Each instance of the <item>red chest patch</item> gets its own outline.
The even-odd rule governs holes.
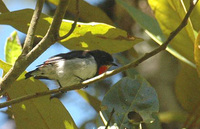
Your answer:
[[[98,75],[99,73],[99,75],[107,71],[108,70],[108,66],[101,66],[99,69]]]

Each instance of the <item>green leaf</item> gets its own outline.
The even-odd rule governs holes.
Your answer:
[[[150,32],[153,36],[162,41],[166,40],[165,39],[165,37],[162,32],[157,21],[153,18],[149,16],[137,9],[127,3],[122,0],[116,0],[116,2],[124,8],[137,23],[146,31]]]
[[[158,21],[161,28],[166,36],[169,36],[170,33],[175,30],[182,21],[186,13],[185,7],[181,1],[173,0],[169,1],[163,0],[148,0],[149,3],[151,7],[155,14],[155,16]],[[172,48],[178,52],[181,55],[187,59],[191,62],[194,62],[193,55],[193,45],[195,37],[191,22],[188,22],[187,26],[172,40],[170,44]]]
[[[131,6],[125,2],[124,2],[121,0],[116,0],[116,2],[124,8],[130,15],[145,31],[154,41],[160,45],[163,44],[163,43],[166,39],[160,28],[160,27],[157,21],[153,17],[149,16],[141,11],[137,9],[132,6]],[[182,55],[177,51],[174,49],[169,45],[168,46],[166,50],[168,51],[177,58],[182,61],[192,66],[192,67],[196,67],[195,66],[194,62],[191,61]]]
[[[76,28],[72,34],[67,38],[61,41],[60,43],[66,47],[70,49],[76,50],[85,49],[93,50],[94,49],[100,49],[106,51],[110,53],[116,53],[124,51],[131,48],[137,43],[142,41],[142,39],[128,36],[126,32],[122,30],[106,24],[102,23],[96,23],[92,22],[94,23],[78,23]],[[26,33],[29,25],[29,23],[33,13],[33,10],[27,9],[23,10],[22,10],[9,13],[5,13],[0,15],[0,24],[6,24],[10,25],[19,30],[25,33]],[[40,36],[44,36],[46,33],[49,26],[52,21],[52,18],[44,14],[42,14],[40,19],[38,25],[36,32],[36,35]],[[60,30],[60,35],[63,35],[67,33],[70,29],[73,21],[67,20],[63,20]]]
[[[196,69],[184,63],[181,63],[181,68],[180,72],[177,77],[175,87],[175,92],[178,100],[184,109],[189,112],[194,112],[195,107],[198,107],[200,98],[200,80],[197,73]]]
[[[12,66],[12,65],[1,60],[0,61],[0,69],[2,69],[4,73],[3,77],[5,74],[6,73],[10,70],[10,69]],[[24,71],[18,78],[17,80],[20,80],[25,78],[25,74],[28,72]]]
[[[194,28],[194,30],[199,31],[200,29],[200,25],[198,20],[196,19],[200,19],[200,3],[199,1],[193,10],[191,14],[190,19]],[[186,5],[187,11],[189,8],[190,4],[190,0],[183,0],[185,5]]]
[[[60,101],[56,98],[50,99],[50,95],[46,95],[46,96],[33,99],[22,102],[12,105],[11,109],[16,123],[16,127],[20,129],[77,129],[77,128],[73,120],[68,112]],[[37,80],[31,81],[30,79],[24,80],[16,81],[13,83],[11,88],[9,88],[7,94],[8,94],[8,98],[13,99],[26,95],[43,91],[48,91],[48,88],[41,82]]]
[[[8,72],[12,66],[12,65],[9,64],[1,60],[0,61],[0,70],[1,68],[4,72]]]
[[[195,41],[194,48],[194,57],[197,68],[197,71],[200,78],[200,32],[199,32],[197,37]]]
[[[21,54],[22,50],[21,43],[20,43],[18,35],[16,31],[14,31],[8,39],[7,38],[5,49],[5,56],[6,62],[11,63],[9,64],[14,64],[19,55]]]
[[[106,15],[106,13],[102,11],[99,7],[95,6],[93,6],[89,4],[83,0],[79,0],[79,17],[86,22],[101,22],[106,23],[112,25],[113,23],[110,18]],[[76,9],[76,0],[70,0],[69,4],[70,4],[67,9],[67,11],[68,11],[73,14],[76,15],[77,10]],[[49,0],[47,1],[57,6],[59,1],[60,0]]]
[[[107,109],[103,112],[106,117],[110,116],[111,111],[114,109],[113,119],[112,120],[117,123],[117,124],[120,128],[121,129],[128,128],[132,128],[134,123],[138,123],[138,121],[134,122],[135,118],[134,120],[130,119],[129,118],[135,115],[137,119],[135,120],[141,119],[142,122],[149,123],[153,121],[154,120],[152,117],[152,113],[157,112],[158,112],[159,108],[159,105],[156,92],[155,91],[146,80],[139,76],[135,76],[137,78],[133,79],[126,77],[122,79],[113,86],[111,88],[105,96],[102,102],[102,106]]]
[[[147,123],[145,124],[147,128],[148,129],[162,129],[161,123],[157,115],[155,114],[153,114],[153,118],[155,119],[153,123]]]
[[[96,111],[98,113],[100,110],[101,101],[96,98],[93,96],[92,96],[86,92],[82,90],[76,90],[76,92],[84,98]]]

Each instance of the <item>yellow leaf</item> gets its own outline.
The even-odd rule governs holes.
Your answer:
[[[175,30],[182,21],[186,13],[186,10],[184,4],[179,0],[148,0],[149,3],[151,7],[155,14],[155,16],[158,21],[161,28],[163,32],[166,36],[169,36],[170,33]],[[186,27],[171,41],[170,46],[183,56],[189,60],[189,61],[194,62],[194,56],[193,51],[194,47],[193,46],[195,38],[194,33],[191,22],[189,21]]]

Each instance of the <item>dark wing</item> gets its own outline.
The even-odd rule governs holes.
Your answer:
[[[80,51],[72,51],[68,53],[64,53],[56,55],[52,57],[47,60],[42,64],[37,66],[38,67],[46,65],[55,63],[56,62],[58,61],[56,60],[62,60],[63,59],[68,60],[76,58],[86,58],[90,56],[90,54],[88,54],[88,51],[78,50]]]

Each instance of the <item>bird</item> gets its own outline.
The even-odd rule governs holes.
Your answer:
[[[105,72],[112,66],[117,66],[117,65],[114,61],[113,57],[108,53],[104,51],[100,50],[77,50],[66,53],[63,53],[53,56],[48,59],[42,64],[38,65],[36,69],[25,74],[25,79],[27,79],[31,77],[33,77],[36,79],[47,79],[57,81],[58,84],[60,88],[69,86],[81,83],[83,81],[89,79],[93,77],[101,74]]]

